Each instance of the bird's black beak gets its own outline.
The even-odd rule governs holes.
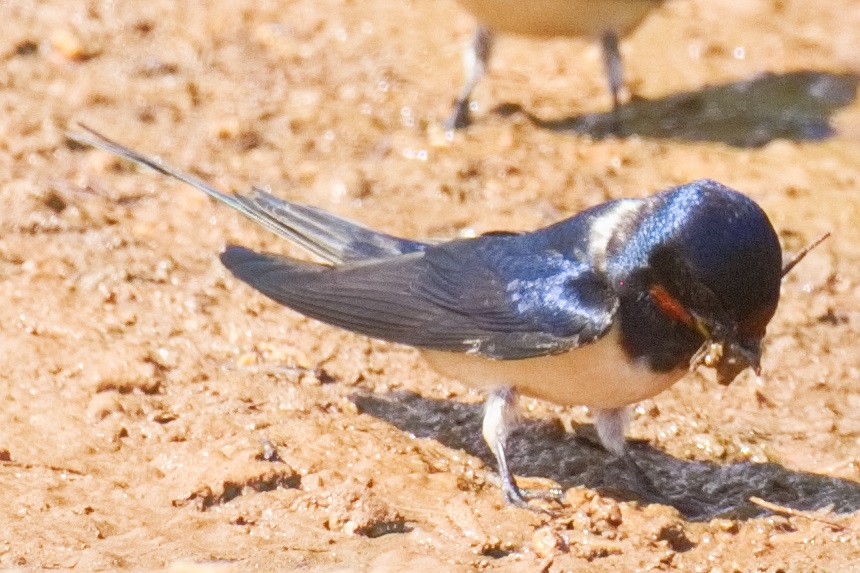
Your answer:
[[[735,333],[736,328],[726,328],[724,322],[716,319],[694,315],[694,327],[705,337],[705,342],[692,358],[690,366],[692,370],[701,365],[712,367],[716,370],[718,383],[727,386],[743,371],[750,367],[758,377],[761,372],[761,339],[741,340]],[[789,272],[813,249],[831,235],[827,232],[784,261],[782,272],[782,278]]]
[[[760,339],[751,342],[729,341],[723,343],[723,357],[715,366],[717,374],[717,381],[722,385],[729,385],[744,369],[751,368],[757,376],[761,374],[761,348]]]
[[[718,383],[725,386],[729,385],[739,374],[750,367],[758,376],[761,372],[761,339],[740,341],[735,336],[718,337],[706,336],[706,340],[692,358],[690,364],[690,369],[694,370],[700,366],[707,366],[715,369]]]

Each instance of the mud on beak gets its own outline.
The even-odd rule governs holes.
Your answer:
[[[743,371],[750,367],[758,376],[761,372],[761,339],[744,341],[734,340],[719,340],[711,339],[705,341],[701,348],[696,352],[691,360],[690,366],[691,370],[703,365],[715,369],[718,383],[726,387]]]

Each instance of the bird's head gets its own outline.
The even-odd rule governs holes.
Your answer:
[[[773,299],[764,299],[757,305],[750,304],[749,298],[731,298],[730,292],[709,286],[714,283],[701,278],[701,270],[689,264],[677,248],[662,246],[655,249],[649,258],[648,277],[648,295],[659,310],[673,321],[682,324],[699,335],[703,344],[691,358],[690,369],[703,365],[716,369],[718,383],[729,384],[740,372],[751,367],[756,373],[760,374],[761,343],[767,324],[774,314],[778,297],[778,279],[776,295]],[[761,292],[773,281],[754,286]]]
[[[665,317],[697,334],[702,344],[691,360],[691,368],[703,365],[715,367],[720,383],[727,384],[748,367],[758,372],[760,368],[761,341],[778,304],[782,271],[782,253],[778,238],[764,211],[751,199],[716,182],[700,181],[667,191],[653,198],[653,210],[642,221],[637,231],[635,258],[639,260],[643,270],[638,282],[642,288],[641,292]]]

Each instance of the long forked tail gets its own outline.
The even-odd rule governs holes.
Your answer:
[[[93,129],[81,124],[82,132],[71,132],[67,134],[69,138],[79,143],[104,150],[183,182],[205,193],[214,199],[236,210],[263,227],[301,246],[330,263],[336,264],[385,258],[425,250],[426,244],[402,239],[378,232],[335,216],[315,207],[305,206],[282,200],[258,188],[253,188],[249,195],[223,193],[202,180],[124,146],[110,139]]]

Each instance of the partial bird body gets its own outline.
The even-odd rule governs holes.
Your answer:
[[[543,37],[564,36],[577,36],[599,38],[609,30],[623,37],[634,28],[655,8],[664,0],[534,0],[530,1],[508,0],[456,0],[474,17],[493,32]]]
[[[328,220],[311,225],[282,209],[298,235],[316,235],[314,253],[351,252],[354,256],[336,258],[338,277],[326,272],[329,267],[306,264],[275,255],[261,255],[239,247],[228,247],[221,259],[236,275],[279,302],[315,318],[362,334],[418,347],[432,367],[443,374],[484,390],[508,384],[524,394],[564,405],[584,405],[600,408],[618,408],[657,394],[687,372],[683,362],[668,371],[652,371],[645,360],[631,360],[620,344],[621,329],[611,327],[617,304],[600,274],[605,271],[606,251],[612,237],[622,229],[624,221],[632,225],[648,203],[640,200],[621,200],[604,204],[575,218],[530,234],[493,234],[435,245],[415,242],[399,243],[382,252],[357,249],[354,240],[360,229],[347,230],[349,223],[322,212],[318,215]],[[324,235],[313,230],[318,226],[345,229],[343,233]]]
[[[464,54],[464,68],[466,79],[445,126],[448,131],[469,125],[472,92],[487,72],[496,34],[512,34],[539,37],[567,36],[600,39],[603,50],[605,71],[613,102],[613,112],[617,114],[620,106],[620,94],[623,84],[623,67],[618,43],[620,37],[629,34],[653,10],[665,0],[539,0],[522,2],[515,0],[457,0],[463,7],[475,16],[477,23],[470,43]]]

